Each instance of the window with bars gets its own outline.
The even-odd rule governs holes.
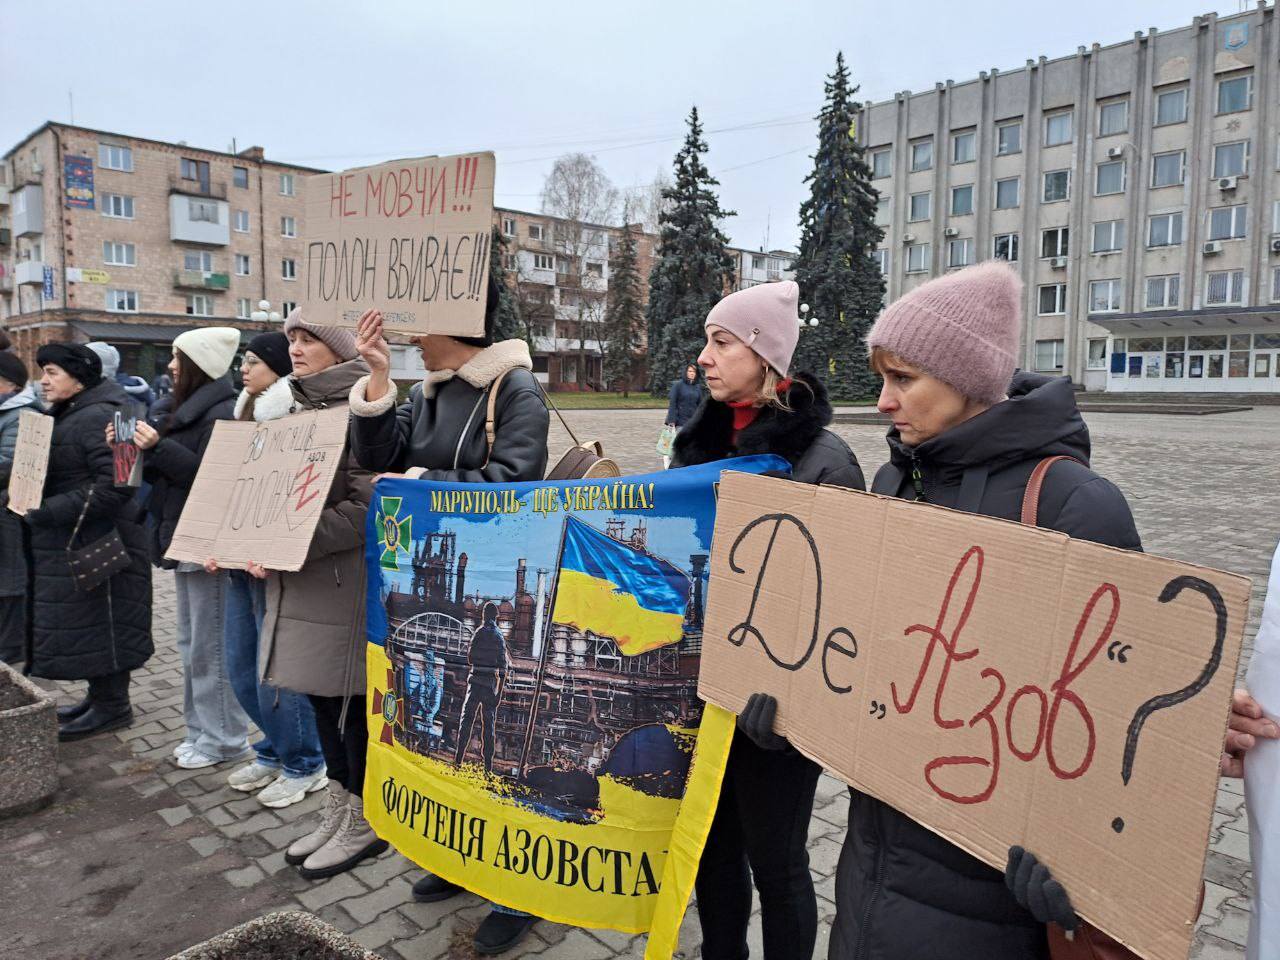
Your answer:
[[[1205,302],[1209,305],[1228,305],[1241,304],[1243,300],[1244,275],[1242,270],[1209,272],[1206,277],[1206,287]]]
[[[1145,308],[1150,309],[1163,309],[1174,308],[1179,305],[1180,293],[1180,275],[1167,275],[1150,277],[1146,278],[1145,297]]]

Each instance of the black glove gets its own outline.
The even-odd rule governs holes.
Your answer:
[[[777,700],[773,696],[762,693],[753,693],[749,698],[745,707],[737,719],[737,727],[757,746],[764,750],[777,751],[786,749],[790,746],[787,740],[773,732],[773,725],[776,714]]]
[[[44,506],[28,510],[22,517],[29,526],[44,526],[53,523],[53,514]]]
[[[1037,921],[1044,923],[1055,923],[1067,931],[1074,931],[1080,924],[1066,892],[1044,864],[1040,863],[1035,855],[1018,846],[1011,846],[1005,871],[1005,882],[1018,904],[1030,912]]]

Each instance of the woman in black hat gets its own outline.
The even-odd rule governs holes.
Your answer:
[[[30,530],[34,579],[31,674],[50,680],[88,680],[88,695],[72,709],[60,711],[60,740],[72,740],[128,725],[132,720],[129,692],[129,672],[143,665],[153,652],[151,629],[151,578],[144,530],[129,507],[133,490],[114,487],[112,452],[102,438],[115,414],[131,415],[126,396],[115,384],[103,380],[99,356],[81,344],[49,343],[38,350],[42,391],[54,421],[48,467],[41,505],[23,516]],[[89,545],[109,534],[114,527],[127,549],[130,565],[89,591],[79,588],[72,575],[66,551]]]

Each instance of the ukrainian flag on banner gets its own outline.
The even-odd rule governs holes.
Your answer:
[[[566,521],[552,620],[582,630],[613,638],[624,655],[633,656],[680,640],[690,586],[690,576],[667,561],[610,538],[572,515]]]

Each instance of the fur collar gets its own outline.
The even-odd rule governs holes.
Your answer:
[[[692,418],[678,433],[674,446],[674,462],[684,466],[716,461],[732,456],[775,454],[796,465],[831,421],[833,413],[825,385],[807,372],[793,375],[793,382],[785,397],[792,409],[788,411],[773,407],[764,408],[754,422],[740,432],[736,449],[731,449],[733,410],[729,406],[710,397],[705,398]]]
[[[532,369],[532,361],[527,342],[522,340],[512,339],[493,344],[485,348],[457,370],[429,371],[422,382],[424,398],[432,397],[438,385],[456,377],[478,389],[485,389],[500,375],[512,369],[521,368]]]
[[[263,422],[277,419],[292,413],[294,408],[294,399],[288,377],[280,377],[274,382],[254,400],[252,413],[254,422]],[[239,420],[249,400],[248,392],[242,389],[236,402],[235,411],[235,418]]]

